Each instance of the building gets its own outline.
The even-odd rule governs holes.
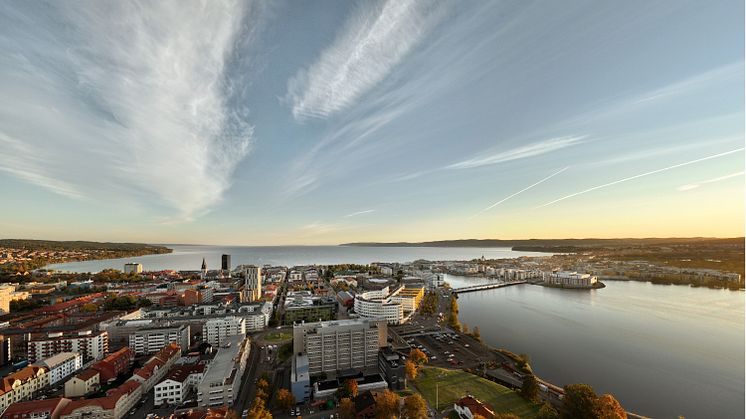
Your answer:
[[[49,385],[49,378],[45,368],[36,366],[27,366],[3,378],[0,382],[0,411],[4,411],[7,407],[16,402],[29,400],[35,397],[38,391]]]
[[[379,351],[378,358],[379,369],[391,390],[402,390],[406,389],[406,378],[405,363],[400,354],[394,351],[389,347],[387,347]]]
[[[125,347],[107,356],[102,360],[97,362],[90,367],[100,373],[99,381],[103,384],[116,379],[119,376],[129,371],[131,365],[134,358],[134,353],[130,347]]]
[[[91,369],[87,369],[66,381],[64,387],[64,391],[65,397],[71,398],[74,397],[81,397],[98,390],[100,386],[99,375],[98,371]]]
[[[183,348],[190,348],[190,325],[183,325],[165,326],[149,326],[133,331],[129,336],[129,346],[135,353],[135,355],[144,355],[151,354],[158,351],[169,343],[174,343]]]
[[[486,419],[495,418],[495,413],[492,407],[470,395],[468,395],[454,402],[454,410],[461,419],[472,419],[478,415]]]
[[[232,316],[228,317],[218,318],[208,320],[203,327],[203,339],[212,346],[220,346],[228,337],[246,334],[246,319],[242,317]]]
[[[142,367],[135,370],[130,380],[139,381],[142,385],[144,394],[148,392],[159,382],[160,382],[180,357],[181,351],[178,345],[174,343],[169,343],[160,350],[145,363]]]
[[[91,330],[87,330],[71,334],[60,332],[49,333],[46,337],[40,337],[31,339],[28,343],[27,354],[29,362],[33,363],[63,352],[76,352],[81,354],[83,358],[83,363],[102,359],[108,351],[108,333],[104,331],[95,332]]]
[[[9,284],[0,284],[0,315],[2,315],[10,313],[10,302],[16,300],[24,300],[30,298],[31,294],[27,292],[23,291],[16,291],[16,284]]]
[[[76,352],[63,352],[45,359],[37,363],[37,366],[46,368],[49,376],[49,385],[53,386],[64,379],[75,373],[82,368],[83,363],[81,354]]]
[[[296,401],[298,402],[310,400],[311,394],[311,389],[309,369],[308,356],[304,354],[296,354],[292,357],[291,374],[291,391]]]
[[[242,335],[228,337],[226,342],[219,348],[214,358],[209,364],[202,380],[198,386],[197,397],[197,402],[200,407],[210,407],[226,405],[231,407],[239,393],[239,389],[246,366],[250,349],[250,340]]]
[[[251,302],[260,301],[262,294],[261,290],[262,284],[262,272],[260,267],[251,265],[247,265],[244,270],[245,274],[245,281],[243,293],[243,302]]]
[[[308,358],[308,369],[311,376],[323,373],[329,375],[342,370],[364,371],[368,369],[377,369],[379,349],[386,346],[387,340],[387,327],[385,321],[369,319],[355,319],[312,323],[296,324],[293,329],[293,342],[294,354],[305,354]]]
[[[124,266],[124,273],[127,274],[138,274],[142,273],[143,269],[143,268],[142,264],[138,263],[126,263]]]
[[[560,272],[554,272],[544,275],[544,282],[550,285],[574,288],[590,288],[594,286],[598,283],[597,277],[589,274],[581,274],[574,272],[558,271]]]
[[[227,254],[223,254],[221,257],[221,270],[226,271],[230,271],[231,267],[231,255]]]
[[[74,400],[67,404],[60,412],[60,419],[90,419],[94,418],[99,419],[120,419],[129,413],[127,412],[134,406],[144,393],[140,382],[129,380],[118,387],[108,391],[104,397]]]
[[[374,319],[384,319],[390,324],[401,324],[404,320],[404,310],[402,304],[398,302],[393,302],[388,296],[388,286],[381,290],[369,291],[355,295],[354,306],[354,310],[360,317]]]
[[[325,297],[315,296],[309,291],[296,291],[294,292],[289,292],[285,299],[285,303],[283,320],[283,324],[288,325],[301,322],[313,322],[333,320],[337,318],[338,310],[338,303],[334,297]]]
[[[181,405],[191,391],[195,390],[203,378],[205,369],[205,364],[195,364],[193,365],[184,365],[175,367],[170,370],[163,381],[155,385],[154,390],[154,405],[159,406],[164,404],[177,405]]]
[[[17,402],[10,405],[0,417],[0,419],[59,419],[62,409],[72,400],[65,398],[54,398],[52,399],[27,401],[25,402]]]

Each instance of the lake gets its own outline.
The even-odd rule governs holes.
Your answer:
[[[409,262],[420,259],[433,260],[468,260],[478,258],[484,255],[486,259],[515,258],[522,256],[536,256],[549,255],[545,253],[513,251],[509,248],[409,247],[320,246],[229,246],[179,245],[163,244],[174,250],[173,253],[118,259],[99,260],[53,264],[46,268],[74,272],[96,272],[112,268],[122,270],[125,263],[130,262],[141,263],[145,271],[170,269],[179,270],[199,270],[204,256],[209,270],[220,268],[221,254],[230,254],[232,265],[245,264],[285,266],[316,264],[339,264],[343,263],[366,264],[373,262]]]
[[[530,355],[532,366],[536,374],[558,385],[585,383],[592,385],[597,393],[612,393],[628,411],[657,418],[675,418],[682,414],[687,418],[744,418],[744,292],[606,280],[606,288],[595,290],[566,290],[530,285],[521,285],[459,295],[459,319],[471,328],[478,325],[484,341],[492,346]],[[455,287],[477,284],[485,280],[447,275],[445,279]]]

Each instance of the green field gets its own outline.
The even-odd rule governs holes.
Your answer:
[[[435,406],[436,392],[436,381],[438,385],[438,412],[451,407],[455,401],[466,395],[470,394],[493,407],[496,413],[512,413],[524,418],[532,418],[536,416],[540,406],[525,401],[515,392],[501,385],[466,372],[429,367],[421,369],[420,375],[415,382],[416,387],[431,406]]]

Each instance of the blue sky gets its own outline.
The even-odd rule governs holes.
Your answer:
[[[744,5],[737,1],[525,2],[389,1],[351,2],[7,2],[0,5],[0,184],[3,190],[0,237],[232,244],[300,244],[469,238],[523,238],[682,236],[741,236],[744,228]]]

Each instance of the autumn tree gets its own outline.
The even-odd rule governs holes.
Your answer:
[[[347,379],[339,389],[339,394],[340,398],[350,398],[354,399],[358,394],[358,384],[356,380],[352,379]]]
[[[428,412],[427,405],[425,401],[420,394],[415,393],[415,394],[409,396],[404,399],[403,418],[408,419],[426,419],[428,416]]]
[[[627,416],[626,412],[619,402],[610,394],[605,394],[596,400],[596,408],[595,406],[596,416],[600,419],[626,419]]]
[[[416,348],[412,348],[414,349],[411,349],[409,355],[409,359],[413,362],[418,366],[424,365],[428,362],[428,358],[423,351],[420,350]]]
[[[387,390],[377,394],[375,398],[376,401],[374,414],[376,419],[389,419],[396,416],[399,412],[399,405],[400,397],[395,393],[387,389]]]
[[[414,380],[417,378],[418,374],[418,368],[416,364],[412,361],[408,359],[405,363],[405,369],[406,375],[409,380]]]
[[[467,324],[466,323],[462,323],[464,324],[461,324],[461,330],[464,334],[468,334],[469,332],[469,328]]]
[[[477,326],[475,326],[471,334],[473,338],[480,342],[482,341],[479,327]]]
[[[265,402],[262,398],[256,397],[252,403],[249,409],[248,416],[249,417],[257,419],[272,419],[271,413],[267,410]]]
[[[592,387],[586,384],[573,384],[564,386],[565,394],[563,401],[563,417],[575,419],[596,419],[596,401],[597,397]]]
[[[280,388],[277,393],[277,401],[278,405],[281,409],[288,410],[294,406],[296,402],[295,398],[291,392],[284,388]]]
[[[356,415],[355,403],[349,398],[341,398],[339,405],[338,413],[341,419],[355,419]]]
[[[546,402],[541,408],[537,414],[536,419],[559,419],[560,416],[556,409],[553,408],[550,403]]]
[[[524,377],[520,392],[522,397],[527,400],[533,402],[537,402],[539,399],[539,383],[534,374],[528,374]]]

